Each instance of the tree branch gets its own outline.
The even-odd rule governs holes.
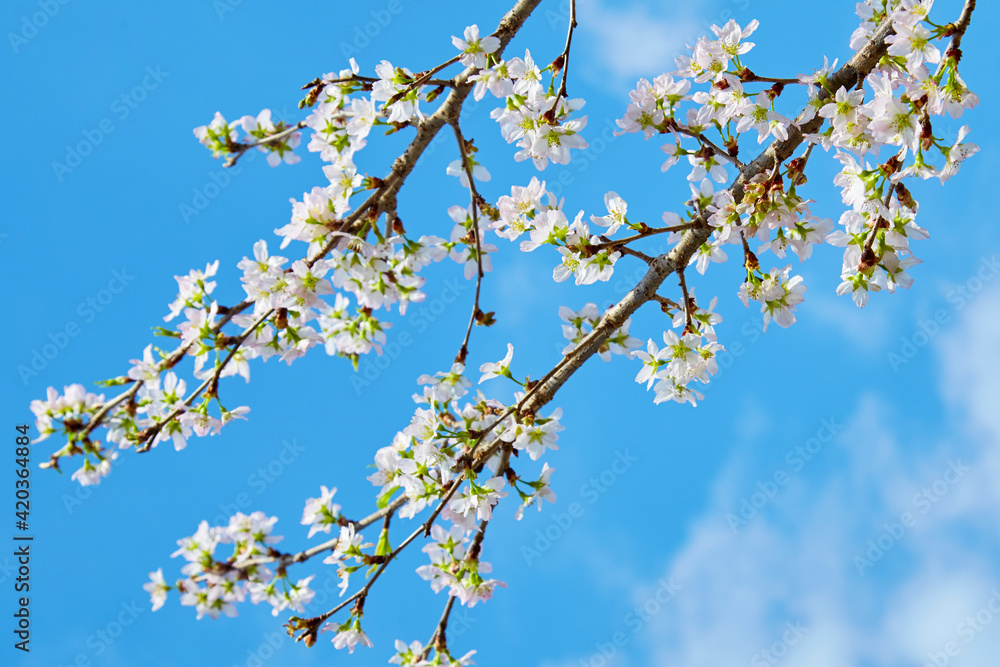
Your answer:
[[[250,149],[281,140],[306,126],[306,121],[300,121],[273,135],[267,136],[250,143],[242,143],[238,144],[238,150],[230,154],[223,163],[223,167],[227,168],[233,166],[242,155]]]
[[[552,400],[559,388],[592,356],[599,351],[606,342],[641,305],[653,299],[657,289],[669,275],[686,266],[695,252],[711,235],[712,229],[707,223],[707,216],[703,212],[698,216],[705,226],[687,231],[679,242],[672,250],[655,258],[651,264],[648,272],[624,298],[605,312],[600,322],[584,338],[573,351],[558,364],[515,406],[508,410],[535,413]],[[759,174],[767,173],[790,156],[804,140],[804,134],[815,133],[826,119],[816,116],[810,121],[788,127],[788,140],[772,142],[767,149],[746,166],[729,189],[736,203],[740,203],[744,195],[744,184]],[[820,99],[829,99],[840,87],[851,88],[863,80],[887,51],[886,38],[893,33],[891,21],[885,21],[875,32],[870,40],[840,69],[829,77],[829,89],[819,92]],[[483,451],[476,455],[476,459],[487,460],[500,445],[496,439]]]

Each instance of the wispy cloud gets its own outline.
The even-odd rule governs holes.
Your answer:
[[[856,411],[819,466],[792,480],[748,526],[734,535],[723,518],[752,481],[740,470],[747,458],[737,451],[716,482],[710,508],[691,525],[688,537],[662,575],[677,581],[684,588],[638,637],[653,664],[714,665],[733,664],[805,666],[930,664],[993,665],[1000,644],[1000,569],[995,558],[1000,549],[996,526],[1000,518],[996,480],[1000,475],[1000,455],[994,453],[1000,422],[995,406],[1000,404],[1000,352],[996,345],[996,331],[1000,329],[1000,290],[977,300],[937,343],[942,361],[942,392],[955,404],[958,418],[941,422],[940,434],[902,437],[908,414],[895,413],[890,403],[873,394],[860,396]],[[641,596],[651,582],[635,587],[634,595]],[[907,512],[913,522],[902,526]]]
[[[586,0],[579,3],[580,37],[587,45],[583,52],[588,53],[587,72],[596,81],[604,81],[610,88],[631,87],[638,77],[651,78],[661,73],[675,70],[674,58],[684,52],[686,44],[693,44],[703,29],[702,18],[677,4],[665,4],[662,8],[646,3],[630,6],[605,0]]]
[[[871,353],[877,351],[884,345],[884,341],[889,330],[889,324],[886,310],[870,306],[863,309],[858,309],[851,299],[822,293],[810,294],[810,305],[812,314],[818,324],[822,324],[834,329],[843,336],[858,349]]]
[[[967,416],[975,427],[986,431],[995,439],[1000,439],[1000,379],[1000,333],[1000,289],[994,287],[977,297],[971,306],[962,312],[959,323],[942,336],[940,348],[942,356],[943,380],[943,391],[958,412]]]

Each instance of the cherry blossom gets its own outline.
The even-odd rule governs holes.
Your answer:
[[[499,39],[493,36],[480,37],[478,25],[471,25],[465,29],[463,38],[452,37],[453,46],[463,52],[460,61],[467,67],[483,68],[487,66],[486,56],[496,51],[500,45]]]
[[[213,121],[207,126],[201,126],[194,129],[194,134],[202,144],[211,150],[214,158],[227,154],[232,143],[236,141],[238,134],[235,124],[229,125],[221,113],[216,112]]]
[[[479,381],[480,384],[485,381],[496,377],[503,376],[508,378],[512,378],[509,368],[513,354],[513,344],[507,343],[507,354],[501,361],[485,363],[480,367],[480,372],[483,373]]]
[[[251,364],[277,357],[289,364],[319,350],[349,360],[355,371],[362,356],[387,350],[391,328],[426,298],[424,269],[449,256],[476,287],[471,317],[457,356],[429,363],[396,434],[373,444],[372,512],[333,503],[337,488],[321,486],[319,497],[304,497],[300,524],[327,536],[300,552],[282,550],[273,515],[238,512],[218,526],[202,520],[193,535],[177,539],[181,578],[169,586],[158,568],[143,587],[157,611],[172,591],[200,617],[235,616],[243,603],[268,603],[273,613],[304,612],[316,597],[313,573],[293,581],[288,572],[314,557],[338,576],[343,603],[311,619],[291,616],[286,627],[309,645],[321,631],[332,631],[334,648],[373,647],[360,624],[368,591],[404,547],[430,533],[416,575],[470,608],[507,586],[481,558],[487,526],[508,495],[517,495],[516,520],[533,504],[556,501],[548,452],[558,449],[564,411],[550,404],[563,381],[591,357],[637,359],[635,381],[654,393],[653,403],[704,401],[699,389],[718,373],[720,306],[757,301],[765,324],[793,325],[807,288],[790,264],[763,272],[764,254],[810,260],[819,244],[842,248],[837,291],[863,307],[873,293],[890,294],[913,285],[921,260],[913,253],[930,234],[907,178],[951,180],[979,149],[963,125],[954,141],[942,140],[941,115],[957,118],[980,102],[959,74],[961,25],[929,20],[932,0],[867,1],[855,6],[861,23],[850,39],[852,49],[883,49],[871,63],[838,68],[838,60],[809,63],[796,79],[757,76],[750,68],[751,37],[760,23],[715,25],[674,62],[676,69],[636,81],[614,135],[663,136],[663,173],[686,157],[689,198],[649,212],[628,204],[609,183],[602,187],[604,210],[582,211],[578,195],[534,177],[496,197],[475,184],[493,182],[466,127],[465,95],[498,100],[490,113],[515,162],[530,162],[537,171],[571,163],[593,135],[569,70],[570,39],[563,54],[504,58],[500,38],[471,25],[451,41],[459,54],[436,67],[411,70],[382,59],[367,77],[355,60],[306,84],[301,123],[275,121],[269,108],[231,124],[219,113],[194,136],[228,166],[252,149],[266,153],[269,165],[299,163],[294,151],[308,133],[307,149],[323,163],[321,175],[273,228],[283,255],[271,255],[274,238],[259,238],[236,265],[245,301],[216,291],[220,261],[175,277],[179,289],[157,334],[174,345],[148,345],[122,374],[102,384],[124,389],[107,397],[74,383],[31,403],[40,441],[57,434],[66,441],[43,467],[74,461],[73,482],[99,484],[127,448],[141,453],[168,441],[177,451],[248,416],[250,407],[230,403],[229,377],[250,379]],[[636,269],[615,303],[564,305],[536,324],[537,337],[562,335],[568,342],[548,375],[513,376],[513,343],[502,360],[489,362],[474,331],[495,321],[485,283],[496,253],[549,252],[553,281],[583,286],[610,280],[623,265]],[[403,211],[402,185],[441,127],[454,131],[461,144],[444,171],[466,189],[463,202],[411,217]],[[428,643],[396,641],[392,665],[469,665],[474,651],[453,659],[440,626]],[[831,220],[812,214],[821,185],[806,179],[806,169],[820,159],[833,160],[842,207]],[[372,173],[365,149],[383,134],[416,135],[389,171]],[[692,285],[714,263],[713,271],[740,288],[722,299]],[[483,382],[501,376],[519,385],[511,400],[497,385],[474,389],[466,368],[477,364]],[[882,26],[892,29],[881,46],[868,41]],[[651,301],[650,318],[631,319],[637,308]],[[495,33],[506,39],[518,31],[514,21]],[[679,293],[666,293],[670,273],[679,279]],[[645,224],[662,210],[663,228]],[[501,251],[492,234],[515,245]]]
[[[357,645],[370,648],[374,645],[361,628],[360,623],[360,618],[353,618],[341,625],[327,624],[322,630],[336,630],[337,632],[332,641],[335,648],[341,649],[346,647],[351,654]]]
[[[151,581],[143,585],[143,589],[151,595],[152,611],[156,611],[161,608],[166,601],[167,597],[167,592],[172,589],[165,584],[161,567],[149,574]]]
[[[329,533],[331,528],[337,521],[341,507],[331,501],[336,491],[336,487],[329,489],[325,486],[321,486],[321,495],[317,498],[310,498],[306,502],[301,521],[302,525],[309,525],[310,529],[306,539],[311,538],[317,532]]]

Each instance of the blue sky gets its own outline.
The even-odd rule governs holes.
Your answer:
[[[841,252],[825,245],[800,269],[810,289],[793,328],[758,331],[759,316],[735,298],[741,271],[735,259],[691,280],[701,298],[719,294],[719,339],[731,352],[700,406],[652,405],[652,395],[633,382],[639,362],[594,360],[565,386],[554,402],[565,410],[559,451],[548,454],[558,503],[515,523],[512,504],[500,505],[482,554],[508,586],[487,603],[455,614],[449,642],[457,654],[476,648],[478,665],[744,664],[902,666],[927,664],[988,665],[1000,649],[1000,621],[987,606],[1000,589],[1000,434],[997,331],[1000,326],[1000,240],[990,199],[999,137],[988,125],[996,99],[986,26],[1000,19],[995,4],[981,3],[964,45],[963,75],[982,103],[963,117],[981,150],[944,189],[934,180],[912,186],[931,240],[915,244],[920,264],[911,290],[873,296],[863,311],[836,294]],[[219,110],[230,119],[268,107],[280,118],[298,120],[298,86],[355,58],[367,72],[383,57],[417,72],[454,55],[449,37],[475,22],[487,33],[508,8],[505,2],[445,3],[434,13],[410,0],[352,3],[175,2],[166,4],[57,2],[6,2],[0,10],[3,108],[7,150],[0,249],[8,289],[4,402],[7,428],[30,421],[29,402],[53,387],[121,375],[149,342],[177,289],[172,277],[220,259],[218,296],[224,303],[241,297],[236,262],[289,218],[289,201],[323,180],[316,157],[272,170],[257,156],[226,172],[190,134]],[[29,659],[5,645],[3,662],[28,665],[253,665],[386,664],[395,638],[427,640],[446,600],[412,572],[425,558],[416,549],[388,571],[366,604],[365,628],[376,647],[341,656],[325,638],[310,650],[292,644],[266,608],[243,604],[238,619],[199,620],[173,596],[155,615],[141,586],[158,566],[172,579],[181,565],[168,556],[200,521],[258,509],[275,516],[287,549],[306,546],[301,506],[324,485],[335,486],[346,515],[361,516],[373,509],[375,489],[364,478],[375,451],[409,422],[416,376],[447,368],[461,340],[474,292],[453,261],[428,268],[427,313],[398,318],[388,337],[396,353],[361,361],[362,385],[346,362],[315,351],[293,365],[254,363],[251,384],[229,383],[230,403],[251,405],[250,419],[176,453],[165,446],[141,456],[126,452],[110,478],[89,491],[50,471],[32,471],[32,651]],[[569,94],[587,98],[591,152],[541,175],[552,183],[564,172],[566,209],[601,214],[603,193],[616,189],[637,215],[652,222],[690,196],[682,172],[660,173],[660,141],[630,136],[595,142],[611,119],[622,117],[634,79],[673,69],[672,60],[712,22],[761,20],[749,62],[759,74],[793,77],[848,54],[853,2],[836,9],[787,2],[621,3],[581,1]],[[502,358],[506,341],[515,344],[515,371],[540,378],[563,348],[557,306],[608,305],[624,294],[642,267],[626,257],[612,281],[582,288],[551,282],[552,254],[525,255],[502,243],[482,292],[484,309],[497,311],[498,325],[475,331],[469,367]],[[444,169],[458,154],[450,135],[434,147],[400,195],[401,213],[409,231],[447,236],[449,205],[465,203],[465,193]],[[494,179],[481,189],[493,201],[537,173],[498,136],[488,99],[462,117]],[[510,48],[547,62],[562,49],[566,14],[546,0]],[[812,158],[809,188],[816,214],[837,219],[842,209],[832,160]],[[389,137],[362,153],[361,169],[384,175],[405,137]],[[657,339],[668,322],[650,306],[633,319],[633,335]],[[0,557],[3,613],[14,608],[11,556]],[[321,588],[335,576],[318,564],[304,568]],[[938,0],[941,20],[956,18],[961,2]],[[59,445],[54,439],[33,447],[33,465]],[[95,145],[78,163],[66,151],[82,141]]]

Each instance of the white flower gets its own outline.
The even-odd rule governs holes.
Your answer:
[[[128,372],[128,377],[134,380],[141,381],[152,381],[158,378],[159,374],[156,368],[158,362],[153,359],[152,352],[152,345],[150,344],[143,350],[143,360],[133,359],[129,361],[134,365]]]
[[[540,500],[545,500],[551,503],[556,502],[556,494],[550,489],[550,478],[555,469],[550,467],[546,462],[536,483],[529,483],[536,491],[523,500],[522,504],[515,513],[515,520],[521,520],[525,509],[533,504],[537,504],[539,511],[542,509]]]
[[[742,284],[738,293],[739,298],[747,305],[750,298],[761,303],[765,332],[768,324],[772,319],[781,326],[786,328],[795,323],[794,307],[804,300],[804,294],[807,290],[801,276],[788,277],[791,267],[790,265],[779,270],[775,268],[758,282],[747,281]]]
[[[889,95],[885,95],[876,98],[870,105],[871,122],[869,126],[876,141],[899,146],[905,146],[915,150],[919,141],[920,131],[919,122],[916,114],[911,112],[910,108],[899,100]]]
[[[758,94],[754,103],[746,102],[739,111],[740,117],[737,127],[737,132],[744,132],[755,128],[758,132],[758,143],[762,143],[768,135],[773,135],[776,139],[783,140],[788,138],[787,127],[791,124],[791,120],[771,110],[771,101],[766,91]]]
[[[387,120],[391,123],[400,123],[407,122],[413,119],[422,119],[424,115],[419,108],[419,103],[421,96],[415,88],[410,85],[414,79],[413,73],[405,68],[394,68],[389,61],[384,60],[374,69],[380,80],[373,84],[371,98],[373,102],[378,101],[385,102],[401,94],[393,103]]]
[[[452,37],[453,45],[462,51],[461,62],[468,67],[485,68],[487,64],[486,54],[495,52],[500,47],[500,40],[493,35],[480,38],[478,26],[474,24],[466,28],[464,32],[464,38]]]
[[[156,611],[164,605],[170,587],[165,584],[162,571],[162,567],[156,571],[149,574],[151,581],[143,585],[143,589],[151,595],[152,611]]]
[[[749,52],[755,45],[753,42],[740,42],[752,34],[760,24],[755,18],[742,31],[735,20],[731,19],[721,28],[714,25],[711,28],[718,38],[718,44],[729,57],[735,57]]]
[[[888,54],[894,56],[905,56],[907,60],[907,68],[912,71],[926,61],[933,64],[939,63],[941,59],[940,51],[930,42],[931,32],[919,24],[909,26],[897,21],[894,24],[895,33],[887,37],[886,41],[889,45]]]
[[[99,483],[101,478],[107,476],[110,472],[112,460],[117,456],[117,452],[112,452],[110,455],[100,460],[96,467],[91,463],[89,458],[85,458],[83,466],[72,474],[71,479],[78,482],[82,486],[95,485]]]
[[[481,383],[487,380],[500,376],[511,377],[509,369],[513,353],[513,344],[507,343],[507,355],[501,361],[485,363],[481,365],[480,370],[483,374],[479,381]]]
[[[458,159],[450,163],[446,170],[447,175],[456,176],[460,179],[461,186],[468,189],[469,183],[468,172],[462,164],[462,160]],[[492,178],[489,171],[482,165],[474,160],[471,155],[466,158],[471,166],[471,172],[476,181],[487,182]]]
[[[609,213],[607,216],[600,217],[592,215],[590,219],[596,224],[603,226],[608,227],[607,236],[613,236],[620,226],[627,223],[626,216],[627,208],[627,204],[615,191],[611,191],[605,194],[604,201]]]
[[[818,114],[822,117],[830,119],[834,128],[838,130],[845,128],[848,124],[858,122],[858,107],[863,103],[865,95],[865,89],[849,91],[843,87],[837,90],[834,100],[829,102],[819,109]]]
[[[359,644],[369,648],[373,646],[372,642],[363,631],[360,626],[359,619],[353,622],[349,621],[342,626],[337,626],[338,632],[335,636],[332,641],[335,648],[340,649],[347,647],[350,653],[353,653],[354,648]],[[323,629],[325,630],[334,624],[327,624]]]
[[[546,449],[559,450],[558,446],[554,443],[559,439],[557,433],[565,428],[557,422],[562,416],[562,409],[558,407],[548,419],[539,419],[531,426],[520,424],[517,430],[517,435],[512,444],[514,449],[527,451],[531,460],[538,460]]]
[[[509,494],[501,490],[505,484],[503,477],[495,477],[480,485],[470,481],[466,493],[452,500],[450,504],[451,510],[463,516],[476,515],[479,520],[490,520],[492,516],[492,507],[502,498]]]
[[[207,126],[196,127],[193,131],[200,142],[213,151],[213,157],[217,158],[228,153],[228,145],[236,141],[237,137],[236,123],[230,126],[220,112],[216,112],[212,123]]]
[[[331,501],[337,490],[335,486],[329,489],[321,485],[321,495],[317,498],[309,498],[306,502],[301,522],[302,525],[309,525],[310,529],[306,539],[312,538],[316,532],[322,532],[329,533],[333,525],[335,525],[340,511],[340,506]]]

